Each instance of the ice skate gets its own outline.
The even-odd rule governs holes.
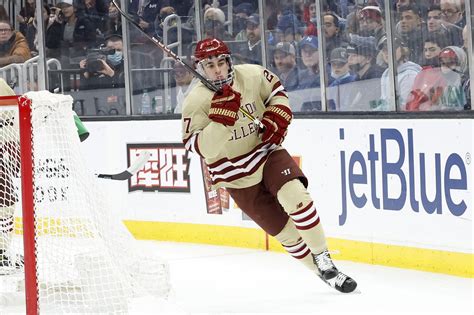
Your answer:
[[[334,264],[332,260],[328,251],[327,250],[317,255],[313,255],[313,260],[319,272],[318,276],[325,282],[330,286],[343,293],[348,293],[352,292],[356,289],[357,285],[356,281],[351,278],[338,270]]]
[[[324,282],[338,291],[344,293],[349,293],[353,292],[356,288],[357,287],[357,283],[355,280],[341,272],[338,272],[337,276],[336,277],[329,280],[325,280],[321,275],[318,275]]]
[[[329,252],[326,250],[321,253],[317,255],[313,255],[313,260],[319,272],[319,273],[324,280],[329,280],[337,276],[338,274],[338,270],[335,266],[330,256]]]

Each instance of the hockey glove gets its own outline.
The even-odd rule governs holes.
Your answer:
[[[267,108],[263,115],[262,122],[265,128],[259,132],[262,132],[262,141],[265,143],[269,142],[278,145],[282,143],[287,133],[287,129],[292,119],[292,114],[291,110],[287,106],[281,105],[275,105]]]
[[[211,107],[209,113],[209,118],[214,121],[222,124],[228,126],[233,126],[238,118],[237,112],[238,112],[240,106],[241,96],[240,92],[234,91],[228,84],[224,84],[219,91],[215,92],[211,102]]]

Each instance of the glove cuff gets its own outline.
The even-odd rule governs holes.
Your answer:
[[[275,118],[276,118],[281,121],[279,122],[288,125],[291,123],[292,117],[292,113],[290,108],[286,106],[282,105],[274,105],[269,107],[268,107],[265,113],[264,114],[265,116],[269,116]]]

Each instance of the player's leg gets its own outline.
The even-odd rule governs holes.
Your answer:
[[[292,256],[301,262],[307,267],[314,271],[315,268],[310,251],[298,233],[292,221],[276,200],[274,196],[269,193],[261,183],[247,188],[239,189],[227,189],[233,199],[239,206],[241,210],[245,213],[266,232],[277,239],[287,251]]]
[[[310,249],[313,262],[317,269],[321,278],[326,281],[331,281],[331,285],[340,291],[345,292],[350,292],[354,290],[356,285],[354,280],[339,272],[332,260],[327,249],[327,244],[323,228],[317,211],[313,201],[305,186],[307,180],[302,172],[288,153],[284,149],[271,154],[267,162],[264,171],[264,181],[267,188],[270,193],[277,197],[278,201],[290,217],[296,228],[297,232]],[[339,281],[336,286],[335,280]]]
[[[318,213],[311,197],[304,186],[299,179],[293,179],[282,186],[277,193],[277,198],[294,223],[299,235],[303,238],[313,254],[315,264],[323,278],[327,280],[336,277],[338,272],[329,255],[324,231]]]

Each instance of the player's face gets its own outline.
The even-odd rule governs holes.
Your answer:
[[[212,57],[202,62],[204,63],[203,64],[203,68],[205,72],[207,78],[212,81],[223,80],[227,78],[229,71],[229,67],[225,57],[218,58],[216,57]]]

